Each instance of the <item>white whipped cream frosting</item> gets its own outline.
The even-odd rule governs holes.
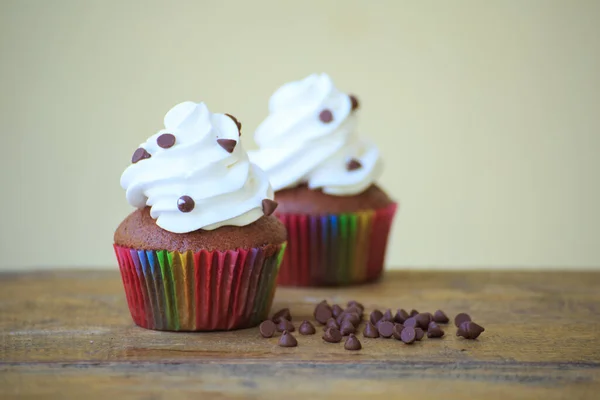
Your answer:
[[[247,154],[242,147],[236,122],[226,114],[212,114],[204,103],[184,102],[172,108],[164,118],[164,128],[139,146],[151,156],[133,163],[122,174],[121,185],[126,191],[126,198],[131,205],[138,208],[151,207],[151,216],[161,228],[174,233],[184,233],[201,229],[212,230],[225,225],[242,226],[250,224],[263,216],[262,203],[264,199],[273,200],[273,192],[266,174],[249,161]],[[166,132],[175,136],[175,144],[168,148],[158,146],[157,139]],[[193,201],[193,209],[183,212],[177,204],[182,196],[189,196]],[[228,139],[237,142],[231,153],[218,143],[217,139]]]
[[[335,88],[328,74],[313,74],[302,80],[285,84],[272,95],[269,102],[269,115],[256,130],[254,138],[259,147],[258,151],[249,152],[250,159],[261,167],[268,175],[275,191],[296,186],[306,182],[311,189],[322,189],[324,193],[342,196],[354,195],[365,191],[380,176],[382,168],[379,151],[374,144],[359,137],[356,128],[357,121],[356,110],[352,110],[352,102],[349,96]],[[324,110],[330,110],[332,118],[330,122],[324,122],[320,116]],[[351,159],[359,161],[361,168],[349,169],[347,165]]]

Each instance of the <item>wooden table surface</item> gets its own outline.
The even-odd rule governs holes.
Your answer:
[[[277,338],[263,339],[256,328],[232,332],[208,333],[170,333],[145,330],[132,324],[117,271],[0,273],[0,399],[33,396],[86,399],[95,398],[239,398],[357,398],[421,397],[445,399],[514,399],[529,398],[562,399],[600,398],[600,272],[389,272],[380,283],[344,289],[277,289],[274,308],[290,307],[295,322],[311,318],[314,305],[323,299],[339,303],[354,299],[363,303],[367,309],[402,308],[433,312],[440,307],[452,317],[459,312],[466,312],[487,329],[478,340],[468,341],[455,336],[455,327],[448,325],[444,339],[426,339],[411,346],[392,339],[366,339],[359,335],[364,350],[353,352],[345,351],[342,344],[323,343],[321,335],[307,336],[296,335],[300,345],[295,348],[280,348]]]

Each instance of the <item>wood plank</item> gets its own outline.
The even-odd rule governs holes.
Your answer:
[[[450,316],[465,310],[487,330],[477,341],[467,341],[454,336],[455,329],[448,326],[446,337],[407,346],[395,340],[361,338],[363,350],[356,353],[345,351],[342,344],[326,344],[318,336],[298,336],[299,348],[279,348],[277,338],[262,339],[256,329],[215,333],[171,333],[150,331],[132,326],[118,274],[113,272],[60,271],[17,274],[0,274],[0,393],[7,396],[19,394],[48,395],[68,390],[69,396],[106,393],[146,398],[166,387],[178,389],[168,396],[201,392],[231,398],[243,394],[260,398],[276,397],[286,390],[286,397],[322,394],[375,397],[394,391],[416,395],[439,394],[449,398],[484,395],[489,398],[584,398],[600,391],[600,272],[391,272],[379,283],[342,289],[278,289],[274,308],[290,306],[296,322],[311,318],[314,305],[324,298],[340,304],[355,298],[368,308],[416,308],[425,312],[443,308]]]

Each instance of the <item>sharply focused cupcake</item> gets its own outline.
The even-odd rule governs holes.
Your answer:
[[[285,84],[273,94],[269,102],[269,115],[256,131],[255,138],[260,150],[250,153],[251,159],[267,173],[275,191],[275,199],[279,205],[276,214],[288,229],[288,244],[279,276],[279,284],[299,286],[346,285],[374,280],[382,274],[388,235],[397,205],[375,183],[382,169],[379,151],[374,144],[358,136],[356,122],[359,103],[356,97],[338,91],[327,74],[314,74],[302,80]]]
[[[254,326],[266,318],[273,298],[277,275],[285,247],[286,235],[285,227],[272,214],[277,205],[273,200],[273,192],[265,173],[249,161],[239,139],[241,125],[234,117],[224,114],[212,114],[203,103],[184,102],[176,106],[167,113],[164,120],[165,128],[152,136],[134,152],[131,164],[121,176],[121,186],[125,189],[128,202],[137,209],[120,224],[114,235],[114,244],[132,317],[137,325],[150,329],[184,331],[209,330],[227,330]]]

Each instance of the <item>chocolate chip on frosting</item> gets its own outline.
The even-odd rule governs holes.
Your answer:
[[[265,216],[269,216],[274,212],[278,205],[278,203],[272,200],[268,199],[264,199],[262,202],[262,206],[263,212]]]
[[[333,115],[331,111],[327,109],[324,109],[319,115],[319,119],[324,123],[329,123],[333,121]]]
[[[172,147],[175,143],[176,139],[174,135],[169,133],[165,133],[158,136],[157,141],[158,146],[165,149]]]
[[[238,142],[232,139],[217,139],[217,143],[224,149],[229,153],[232,153],[237,143]]]
[[[194,209],[195,205],[195,204],[194,200],[189,196],[185,195],[179,198],[177,203],[178,209],[182,212],[186,213],[190,212]]]
[[[240,137],[241,135],[241,131],[242,125],[233,115],[226,113],[224,114],[226,115],[234,121],[237,126],[239,133]]]
[[[359,160],[352,158],[354,159],[349,160],[346,165],[348,171],[351,171],[359,169],[363,166],[362,165]]]
[[[143,148],[138,148],[134,153],[131,160],[133,164],[134,164],[144,159],[148,159],[152,156]]]
[[[351,110],[354,111],[359,108],[359,102],[356,96],[354,95],[349,95],[349,96],[351,103]]]

